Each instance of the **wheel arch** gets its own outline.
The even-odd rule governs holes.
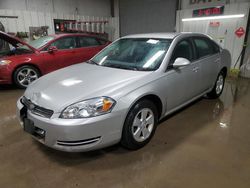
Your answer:
[[[125,147],[129,149],[133,149],[133,150],[141,148],[149,142],[153,136],[156,128],[157,122],[160,118],[159,119],[162,109],[162,103],[160,97],[154,94],[144,94],[143,96],[139,95],[136,95],[139,97],[134,98],[133,102],[129,107],[126,116],[125,121],[124,121],[121,133],[121,144]],[[134,120],[130,118],[129,120],[128,118],[130,113],[137,104],[141,101],[144,101],[142,100],[152,101],[153,104],[155,104],[156,108],[157,111],[159,112],[158,119],[155,119],[156,125],[154,126],[152,131],[147,139],[139,143],[135,139],[130,131],[131,131],[131,122],[135,121]],[[126,123],[127,119],[130,122]]]
[[[163,103],[159,96],[158,96],[155,94],[145,94],[145,95],[138,97],[130,106],[126,116],[126,118],[132,108],[140,101],[144,100],[148,100],[154,103],[157,109],[158,114],[158,118],[159,120],[161,116],[163,111]]]

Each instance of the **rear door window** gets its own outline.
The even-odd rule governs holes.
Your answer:
[[[217,44],[213,41],[211,41],[213,40],[209,41],[211,45],[213,48],[213,50],[215,54],[220,52],[220,48],[218,44]]]
[[[79,45],[79,47],[86,47],[99,46],[100,44],[98,40],[96,38],[92,37],[78,37]]]
[[[195,43],[198,58],[200,58],[208,56],[214,54],[214,50],[212,46],[211,46],[206,38],[199,37],[201,38],[194,38],[194,45]]]
[[[98,39],[98,40],[101,45],[105,45],[107,42],[107,40],[102,39]]]

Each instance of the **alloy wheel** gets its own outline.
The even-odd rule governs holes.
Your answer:
[[[223,75],[219,75],[219,76],[216,82],[216,94],[218,95],[222,92],[224,84],[224,79]]]
[[[138,142],[142,142],[149,138],[153,130],[154,126],[154,115],[151,109],[147,108],[143,108],[137,113],[133,121],[132,128],[132,134],[134,139]]]
[[[17,75],[17,80],[21,86],[22,85],[23,87],[27,87],[31,82],[35,81],[39,77],[37,72],[31,68],[24,68],[20,70]]]

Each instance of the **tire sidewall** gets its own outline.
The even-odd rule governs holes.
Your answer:
[[[214,99],[220,97],[220,96],[222,93],[224,89],[225,83],[226,74],[222,71],[220,71],[217,77],[213,88],[212,91],[207,94],[207,97],[211,99]],[[219,78],[222,74],[223,78],[223,86],[221,91],[218,95],[216,91],[217,82]]]
[[[223,72],[220,72],[220,73],[217,78],[216,82],[217,82],[220,76],[220,74],[223,78],[223,83],[222,88],[219,94],[216,95],[220,96],[221,95],[224,89],[225,81],[225,76]]]
[[[219,97],[222,93],[224,89],[225,81],[225,76],[224,72],[221,71],[218,75],[216,80],[215,85],[213,91],[214,89],[214,95],[215,93],[216,97]],[[217,94],[216,90],[217,84],[217,82],[220,76],[224,77],[223,78],[223,85],[221,90],[220,93]]]
[[[158,114],[157,109],[153,102],[152,102],[148,100],[142,100],[138,102],[131,108],[131,109],[128,114],[125,121],[122,134],[122,145],[130,149],[138,149],[142,147],[148,143],[150,141],[154,134],[157,126],[158,120]],[[133,136],[132,129],[132,127],[134,119],[140,110],[144,109],[142,108],[147,108],[151,109],[154,115],[154,124],[153,129],[150,136],[145,140],[141,142],[136,141]]]

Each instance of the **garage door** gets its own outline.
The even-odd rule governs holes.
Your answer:
[[[135,0],[137,1],[129,0],[120,0],[120,28],[121,36],[137,33],[160,32],[169,32],[174,31],[175,27],[175,13],[177,4],[176,0]]]

